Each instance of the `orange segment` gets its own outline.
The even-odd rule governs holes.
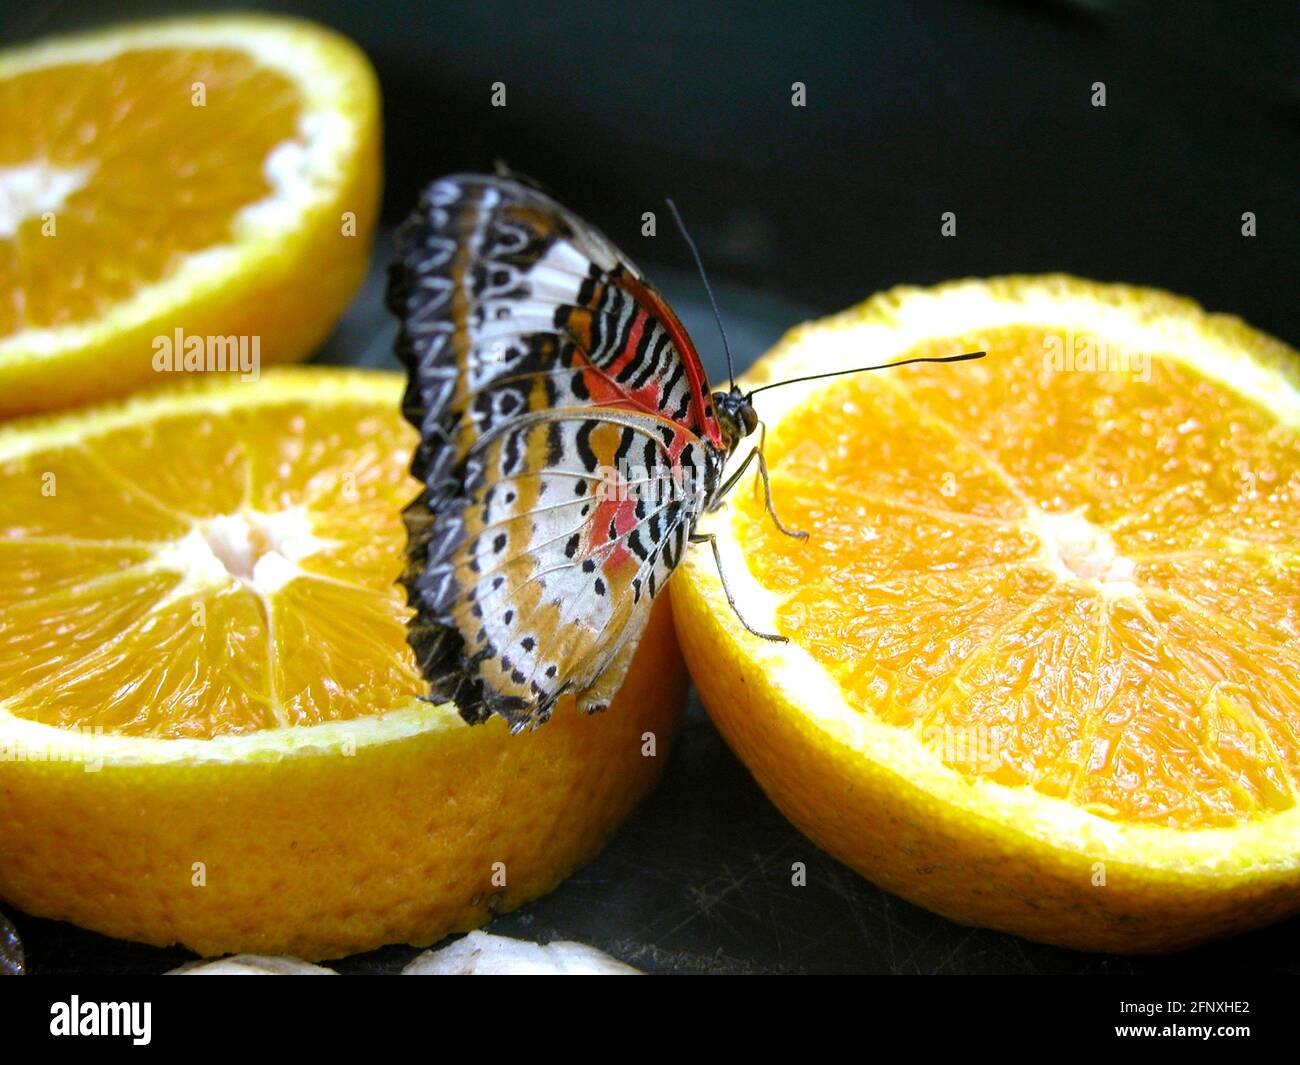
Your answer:
[[[679,716],[686,683],[666,601],[656,608],[623,686],[606,714],[581,716],[568,696],[544,730],[512,737],[501,720],[471,729],[451,704],[429,705],[406,638],[403,507],[419,492],[408,471],[416,434],[400,414],[403,380],[396,374],[298,370],[272,372],[255,385],[220,379],[142,395],[126,403],[0,427],[0,859],[0,896],[31,913],[76,921],[100,932],[217,953],[248,951],[334,956],[395,941],[431,942],[544,894],[591,856],[657,778]]]
[[[275,690],[284,720],[297,727],[372,713],[376,705],[400,705],[425,689],[405,640],[405,609],[400,591],[391,586],[383,592],[309,574],[287,586],[274,602],[272,618]]]
[[[35,539],[110,541],[152,541],[183,531],[184,519],[164,509],[109,467],[90,449],[75,443],[49,449],[38,456],[11,461],[0,460],[0,475],[7,489],[0,499],[0,536],[27,541]],[[94,509],[84,505],[88,497],[97,500]]]
[[[348,42],[307,22],[258,16],[222,16],[147,23],[46,41],[0,53],[0,415],[51,408],[160,381],[159,374],[238,367],[247,378],[268,363],[304,357],[332,325],[364,271],[378,197],[378,94],[367,60]]]
[[[1073,945],[1133,951],[1177,945],[1300,907],[1300,368],[1296,353],[1242,325],[1161,293],[1055,277],[1001,279],[887,293],[842,316],[796,330],[752,374],[755,385],[845,366],[986,349],[986,359],[954,365],[925,364],[773,390],[759,396],[775,507],[786,525],[811,532],[808,541],[783,536],[765,512],[761,491],[738,490],[729,508],[701,527],[716,534],[745,619],[790,643],[758,642],[736,624],[706,557],[690,556],[673,598],[688,660],[714,720],[783,809],[816,840],[876,880],[951,915]]]
[[[264,169],[272,150],[295,139],[306,103],[292,80],[258,66],[250,56],[230,49],[142,48],[92,63],[62,64],[21,73],[0,82],[0,115],[24,117],[0,130],[0,168],[10,168],[11,185],[24,168],[43,167],[47,181],[63,193],[32,204],[45,209],[12,220],[17,230],[0,245],[0,277],[8,281],[0,308],[0,337],[25,329],[48,328],[89,320],[170,273],[188,253],[230,241],[236,214],[274,192]],[[49,234],[45,212],[55,214],[55,234]],[[176,209],[185,209],[185,226],[176,226]],[[172,190],[170,197],[157,196],[160,181]]]

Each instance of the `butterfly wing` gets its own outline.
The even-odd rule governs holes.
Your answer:
[[[700,507],[705,478],[716,476],[722,439],[699,358],[676,317],[644,278],[603,236],[539,191],[514,180],[463,175],[434,182],[399,238],[401,257],[392,272],[389,301],[403,322],[397,348],[410,373],[404,412],[422,433],[412,469],[426,488],[407,510],[408,564],[403,580],[416,615],[408,633],[434,697],[455,700],[469,721],[499,713],[516,728],[545,719],[562,692],[574,691],[586,710],[605,703],[648,616],[650,602],[678,560]],[[639,479],[653,486],[654,498],[607,498],[636,491]]]
[[[561,694],[572,691],[586,710],[603,708],[621,676],[610,677],[643,629],[650,606],[681,557],[713,476],[707,448],[687,430],[655,415],[561,407],[517,418],[481,438],[467,457],[460,495],[444,500],[442,513],[455,512],[456,536],[414,536],[424,546],[406,579],[420,610],[410,633],[422,668],[436,696],[453,699],[475,721],[497,713],[516,729],[545,720]],[[439,512],[417,512],[419,522],[437,526]]]

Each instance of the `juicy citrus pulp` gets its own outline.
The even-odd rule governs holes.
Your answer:
[[[12,439],[20,454],[0,457],[0,597],[6,615],[0,631],[0,701],[10,714],[59,726],[165,738],[212,736],[341,720],[400,705],[420,693],[421,683],[404,638],[405,599],[393,576],[406,539],[399,511],[417,492],[407,472],[414,430],[371,397],[305,394],[276,402],[209,409],[181,404],[143,423],[116,421],[99,432],[53,438],[47,447],[30,450],[21,434]]]
[[[940,877],[858,863],[865,873],[959,916],[1052,938],[1130,949],[1170,932],[1158,923],[1125,939],[1100,926],[1066,932],[1071,917],[1009,918],[985,897],[1007,844],[981,820],[1006,816],[1025,853],[1018,893],[1034,900],[1032,863],[1053,847],[1078,845],[1077,886],[1086,889],[1107,858],[1186,872],[1193,890],[1199,865],[1239,874],[1254,861],[1282,870],[1293,907],[1300,842],[1295,814],[1300,755],[1300,404],[1292,353],[1234,322],[1204,317],[1188,304],[1156,293],[1050,278],[961,283],[931,291],[897,290],[839,318],[798,331],[763,363],[753,383],[841,365],[985,348],[987,359],[958,366],[924,365],[764,393],[774,501],[785,524],[811,531],[807,542],[784,537],[764,514],[761,497],[744,491],[717,525],[729,543],[747,618],[773,626],[794,642],[776,650],[735,639],[736,654],[754,655],[781,695],[814,722],[842,724],[870,763],[883,726],[894,755],[908,745],[908,782],[928,794],[919,817],[931,863],[983,862],[983,885],[949,886],[931,895]],[[677,606],[689,661],[694,665],[697,597],[716,598],[705,561],[695,557]],[[707,704],[738,748],[765,742],[761,712],[742,719],[697,676]],[[845,811],[806,809],[806,828],[838,853],[867,849],[849,837]],[[1087,906],[1093,920],[1124,893],[1096,889]],[[970,838],[944,849],[933,844],[964,818]],[[837,766],[843,788],[866,770],[856,757]],[[797,775],[799,762],[772,754],[773,772]],[[795,785],[775,782],[750,763],[774,795]],[[1045,879],[1036,906],[1049,907],[1055,890]],[[949,788],[961,799],[954,810],[938,800]],[[1243,865],[1224,860],[1237,844]]]
[[[253,950],[330,956],[398,940],[426,942],[544,893],[591,855],[653,781],[675,725],[685,682],[668,612],[659,611],[610,713],[586,718],[566,700],[545,730],[512,738],[500,721],[470,729],[451,705],[428,706],[405,636],[406,606],[397,584],[406,540],[399,511],[418,491],[407,471],[416,436],[400,415],[401,378],[392,374],[279,370],[255,385],[225,381],[147,394],[127,404],[0,428],[0,824],[0,895],[34,913],[71,919],[99,931],[159,943],[182,942],[206,953]]]
[[[0,336],[9,337],[22,329],[46,329],[87,321],[167,275],[186,254],[226,242],[236,215],[276,192],[265,164],[274,149],[295,142],[304,102],[291,80],[274,70],[259,68],[251,56],[230,48],[140,48],[93,60],[37,67],[0,80],[0,113],[12,118],[0,140],[0,177],[9,193],[0,229],[10,238],[3,245],[5,265],[14,283],[0,309]],[[157,196],[160,169],[174,184],[174,200]],[[78,101],[62,123],[50,125],[49,116],[65,110],[74,91]],[[195,106],[196,85],[211,99]],[[46,212],[54,216],[53,235],[43,223]],[[185,226],[175,226],[177,210],[185,210]],[[117,149],[106,153],[106,139]]]
[[[327,31],[293,20],[242,16],[164,21],[40,43],[0,55],[0,413],[31,410],[126,389],[154,379],[158,338],[193,337],[257,337],[258,358],[270,362],[303,357],[330,327],[364,270],[378,189],[378,96],[368,63],[353,46]]]
[[[1300,698],[1297,599],[1300,594],[1300,435],[1268,411],[1168,358],[1153,358],[1145,382],[1118,372],[1064,372],[1043,364],[1045,331],[1014,326],[985,332],[988,360],[959,370],[932,364],[904,368],[881,380],[840,381],[782,420],[768,451],[783,519],[815,534],[807,544],[781,535],[763,516],[762,499],[743,492],[741,546],[759,582],[780,599],[776,625],[828,669],[856,709],[915,732],[949,764],[1011,786],[1028,785],[1110,818],[1188,827],[1227,825],[1292,806],[1300,773]],[[916,346],[920,355],[956,351],[977,338],[958,335]]]

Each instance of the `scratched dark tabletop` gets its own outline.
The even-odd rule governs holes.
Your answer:
[[[613,837],[602,854],[551,894],[492,922],[488,931],[540,941],[572,939],[594,945],[645,971],[665,973],[1074,973],[1085,974],[1300,973],[1300,919],[1231,940],[1166,957],[1125,957],[1083,954],[1032,943],[1010,935],[959,926],[880,890],[814,846],[784,819],[721,740],[693,693],[683,725],[658,788]],[[182,949],[161,949],[109,939],[68,925],[10,912],[25,946],[30,973],[161,974],[195,956]],[[316,362],[392,367],[392,328],[382,307],[381,261],[388,255],[390,234],[381,235],[373,270],[350,310]],[[750,362],[790,327],[819,309],[725,283],[715,286],[733,349],[742,363]],[[724,378],[721,343],[696,278],[643,263],[696,338],[714,382]],[[325,964],[355,975],[396,973],[420,951],[409,946],[392,946]],[[791,884],[794,862],[806,864],[806,887]]]

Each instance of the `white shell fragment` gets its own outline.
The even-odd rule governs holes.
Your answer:
[[[290,956],[269,956],[244,954],[215,959],[190,962],[170,971],[168,975],[338,975],[334,970],[306,962]]]
[[[546,945],[475,931],[440,950],[424,952],[406,966],[401,975],[641,975],[640,971],[590,946],[570,941],[557,941]],[[339,975],[334,970],[285,955],[273,956],[243,954],[190,962],[170,971],[167,975]]]
[[[570,941],[558,941],[545,945],[474,931],[439,951],[426,951],[406,966],[402,975],[641,975],[640,971],[615,959],[593,947]]]

